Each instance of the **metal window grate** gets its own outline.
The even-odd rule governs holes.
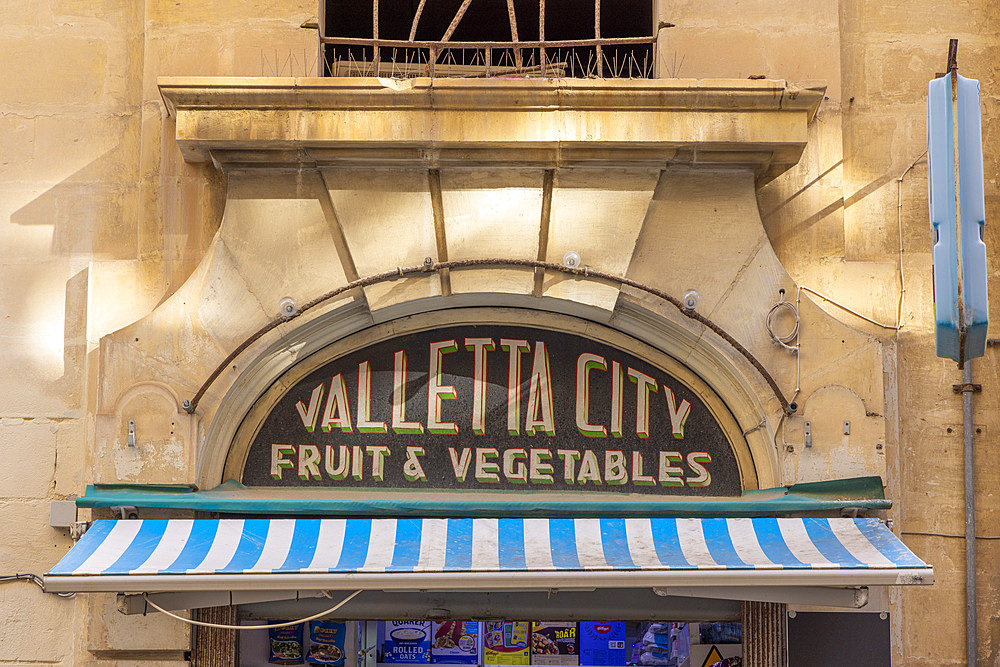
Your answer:
[[[619,3],[602,9],[601,1],[567,3],[561,0],[536,0],[508,0],[502,22],[497,14],[502,4],[480,0],[446,0],[371,0],[371,6],[359,7],[360,3],[345,4],[346,0],[322,0],[318,25],[324,76],[435,77],[561,77],[584,78],[652,78],[658,30],[671,25],[663,22],[654,30],[651,0],[631,0],[641,11],[625,12]],[[602,33],[602,16],[606,27]]]

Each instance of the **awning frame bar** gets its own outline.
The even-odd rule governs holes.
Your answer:
[[[655,593],[664,597],[681,597],[726,600],[744,600],[793,604],[804,604],[854,609],[864,608],[869,600],[868,587],[838,588],[813,586],[791,587],[762,586],[742,587],[697,586],[685,587],[653,588]],[[148,595],[149,599],[162,608],[173,611],[207,607],[266,603],[283,601],[320,600],[326,597],[323,591],[214,591],[155,593]],[[145,596],[141,594],[118,594],[117,610],[124,615],[143,614],[156,611],[146,603]]]
[[[726,586],[752,587],[757,586],[839,586],[933,584],[933,569],[904,569],[846,568],[842,569],[784,569],[654,570],[619,570],[609,571],[577,570],[510,572],[432,572],[247,574],[111,575],[46,575],[45,584],[47,592],[153,592],[231,590],[317,590],[464,591],[544,590],[579,587],[584,582],[588,588],[632,588]]]

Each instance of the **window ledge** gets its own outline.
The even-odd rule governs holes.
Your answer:
[[[437,166],[543,167],[576,166],[664,167],[670,165],[753,170],[758,176],[778,174],[797,162],[807,141],[807,127],[825,96],[825,82],[806,82],[798,86],[781,80],[434,79],[165,77],[157,81],[168,113],[176,118],[176,140],[187,162],[214,162],[221,168],[325,166]]]

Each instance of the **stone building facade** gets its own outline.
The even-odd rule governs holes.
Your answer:
[[[50,502],[81,496],[92,483],[194,484],[207,489],[226,480],[228,449],[246,407],[297,355],[373,326],[412,316],[451,321],[450,308],[530,311],[547,324],[569,317],[626,333],[685,363],[719,392],[746,436],[760,488],[868,475],[883,478],[894,532],[936,571],[934,586],[894,588],[888,597],[893,665],[966,665],[961,398],[951,387],[963,380],[953,362],[935,358],[925,151],[925,83],[944,69],[948,37],[960,39],[959,71],[981,81],[989,266],[996,266],[1000,122],[1000,10],[991,2],[876,4],[857,0],[658,2],[656,16],[676,26],[659,32],[655,80],[412,80],[316,78],[316,31],[299,27],[317,14],[316,1],[12,1],[0,8],[4,74],[0,79],[0,304],[0,410],[2,574],[47,571],[74,543],[67,529],[50,527]],[[191,641],[188,626],[155,616],[120,616],[113,595],[55,598],[25,581],[1,586],[0,664],[185,664]],[[181,407],[225,356],[276,315],[283,296],[302,303],[353,280],[434,261],[497,258],[559,262],[572,250],[589,267],[677,296],[692,288],[702,295],[698,309],[754,354],[800,411],[785,419],[773,391],[732,347],[647,292],[547,271],[504,266],[387,280],[349,293],[255,343],[210,387],[193,416]],[[991,448],[997,429],[995,347],[973,363],[975,415],[978,591],[978,665],[1000,662],[997,569],[1000,531]],[[799,358],[773,342],[764,323],[781,290],[799,307]],[[538,220],[545,199],[551,207],[546,230]],[[392,152],[398,142],[411,142],[412,154]],[[128,446],[129,421],[135,422],[136,446]]]

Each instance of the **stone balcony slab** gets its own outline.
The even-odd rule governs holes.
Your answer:
[[[186,161],[215,163],[221,168],[328,166],[380,166],[553,168],[567,166],[663,167],[677,165],[699,168],[751,169],[758,176],[777,174],[798,162],[807,140],[807,129],[824,97],[825,82],[796,85],[780,80],[702,80],[448,79],[164,77],[158,83],[167,110],[176,120],[176,139]]]

